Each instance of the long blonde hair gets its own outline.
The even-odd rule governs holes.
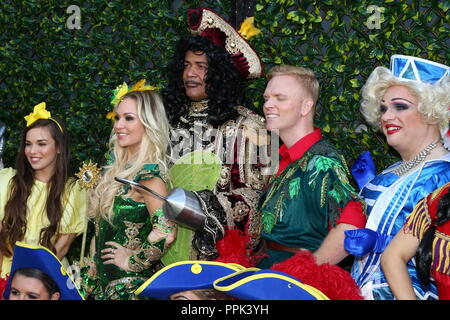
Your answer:
[[[168,165],[170,150],[170,137],[169,139],[170,126],[166,115],[161,97],[157,92],[148,90],[149,91],[134,91],[126,94],[122,100],[126,98],[131,98],[136,101],[138,117],[145,129],[142,139],[140,147],[132,159],[127,159],[127,149],[119,146],[117,142],[117,137],[113,129],[109,142],[109,153],[113,158],[113,162],[103,167],[104,171],[101,179],[99,183],[92,193],[90,199],[90,208],[89,212],[91,217],[101,217],[112,223],[113,216],[113,205],[115,196],[118,194],[122,184],[114,180],[114,177],[129,179],[133,179],[142,168],[144,164],[151,163],[158,164],[161,176],[167,181]],[[113,110],[116,111],[118,104]]]

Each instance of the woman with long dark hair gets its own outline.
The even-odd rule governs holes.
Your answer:
[[[50,276],[38,269],[32,268],[22,268],[16,270],[13,277],[9,296],[8,300],[59,300],[60,295],[60,291],[55,281]]]
[[[428,286],[433,278],[436,283],[438,294],[440,300],[450,300],[450,184],[449,182],[420,201],[415,208],[413,212],[408,218],[402,231],[398,233],[382,255],[381,261],[382,267],[391,288],[397,299],[416,299],[416,295],[411,284],[411,280],[406,268],[406,264],[411,258],[415,257],[417,273],[423,285]]]
[[[16,168],[6,168],[0,171],[0,263],[1,277],[5,277],[10,271],[14,245],[18,240],[33,245],[41,245],[51,250],[59,259],[63,259],[75,237],[83,231],[86,220],[86,192],[82,190],[76,180],[69,177],[70,141],[68,132],[62,120],[51,116],[43,102],[36,106],[33,113],[25,117],[27,125],[23,133],[16,161]]]

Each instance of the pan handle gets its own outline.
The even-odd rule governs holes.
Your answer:
[[[114,179],[119,182],[125,184],[127,184],[135,186],[148,192],[159,199],[164,201],[168,199],[167,198],[152,190],[141,184],[131,180],[115,177]]]

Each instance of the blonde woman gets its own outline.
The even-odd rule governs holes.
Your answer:
[[[406,219],[417,203],[431,192],[450,181],[450,155],[442,143],[442,133],[448,124],[448,107],[450,103],[450,86],[449,67],[431,61],[409,56],[395,55],[391,59],[391,70],[379,66],[373,71],[362,90],[362,112],[368,122],[375,126],[385,135],[387,142],[401,156],[401,161],[392,165],[377,175],[362,188],[360,195],[367,203],[368,220],[365,229],[346,231],[347,236],[344,242],[345,249],[357,257],[352,270],[352,276],[360,287],[365,299],[395,299],[380,265],[380,257],[389,242],[402,228]],[[437,299],[437,292],[433,282],[428,288],[422,284],[417,275],[414,260],[409,260],[407,267],[416,296],[420,299]]]
[[[95,220],[95,237],[92,242],[91,247],[94,264],[88,274],[94,277],[85,277],[85,283],[90,284],[86,289],[92,299],[117,299],[126,300],[134,298],[133,292],[158,269],[161,256],[175,239],[176,233],[175,225],[164,217],[162,209],[162,201],[146,193],[115,181],[115,177],[129,179],[140,183],[162,195],[168,195],[166,155],[169,144],[169,126],[161,99],[157,91],[145,90],[145,86],[136,85],[130,90],[120,90],[115,99],[114,117],[115,121],[110,140],[110,161],[104,168],[103,176],[92,194],[90,204],[90,214]]]

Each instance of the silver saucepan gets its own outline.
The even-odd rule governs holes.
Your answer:
[[[204,228],[206,221],[206,216],[203,211],[201,204],[197,196],[192,192],[176,187],[165,197],[143,185],[134,181],[116,177],[114,179],[118,182],[131,185],[146,191],[155,197],[163,201],[163,206],[162,208],[165,216],[169,219],[185,225],[196,230]]]

